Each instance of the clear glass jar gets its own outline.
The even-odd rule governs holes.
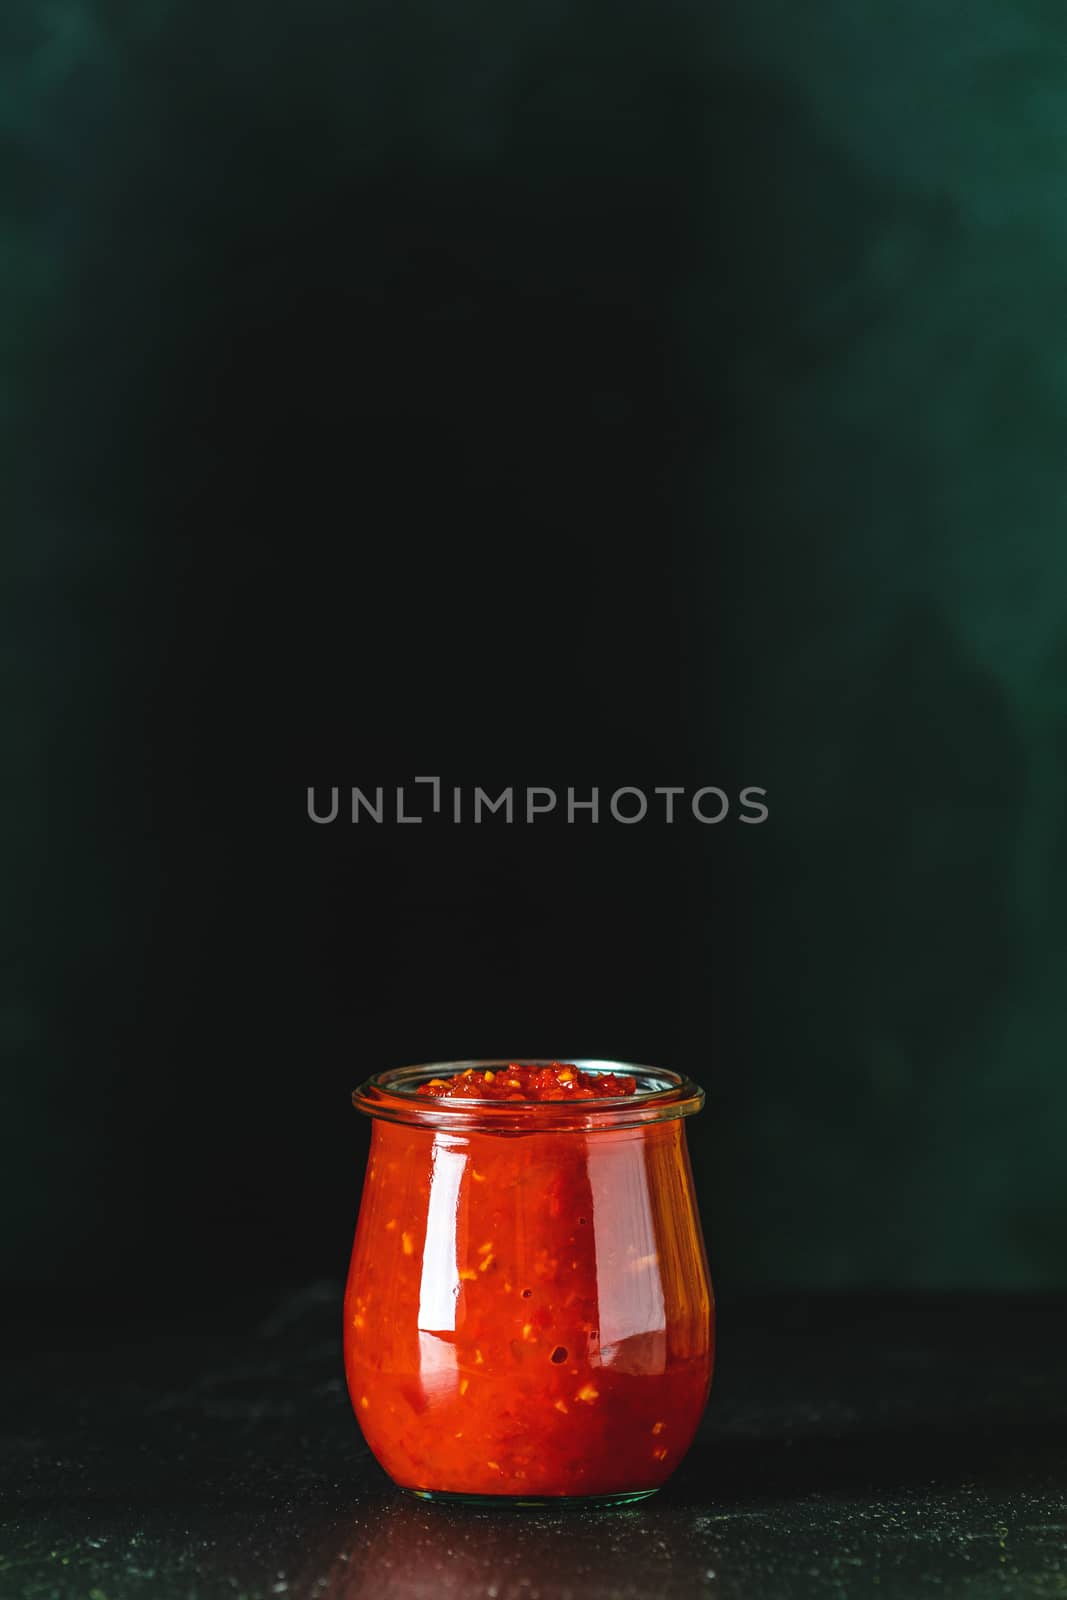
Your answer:
[[[420,1098],[419,1084],[465,1070],[502,1069],[507,1061],[436,1063],[378,1074],[354,1093],[353,1104],[373,1119],[372,1140],[345,1297],[345,1369],[355,1414],[376,1460],[399,1486],[425,1498],[457,1498],[535,1504],[570,1499],[625,1503],[654,1493],[676,1468],[693,1439],[710,1390],[714,1345],[714,1306],[685,1137],[684,1119],[703,1105],[703,1092],[689,1080],[667,1071],[604,1061],[575,1062],[583,1073],[621,1073],[636,1079],[635,1095],[579,1101],[521,1102]]]

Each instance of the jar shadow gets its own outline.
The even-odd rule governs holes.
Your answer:
[[[675,1526],[686,1513],[678,1506],[658,1510],[658,1498],[635,1505],[598,1508],[487,1508],[441,1503],[418,1503],[388,1488],[371,1502],[363,1502],[358,1526],[336,1525],[291,1590],[322,1600],[436,1600],[504,1596],[519,1592],[559,1595],[608,1596],[636,1585],[637,1592],[682,1598],[675,1561]]]

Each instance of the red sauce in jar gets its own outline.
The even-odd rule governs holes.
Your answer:
[[[433,1078],[418,1088],[417,1093],[423,1097],[456,1099],[482,1099],[541,1102],[588,1099],[634,1095],[637,1081],[631,1076],[584,1073],[572,1064],[553,1062],[546,1066],[511,1063],[497,1070],[469,1068],[446,1078]]]
[[[373,1453],[398,1484],[423,1492],[543,1498],[629,1495],[652,1491],[672,1473],[691,1442],[707,1399],[712,1365],[712,1301],[681,1116],[625,1127],[589,1127],[552,1125],[561,1101],[621,1103],[636,1096],[635,1078],[553,1062],[471,1069],[425,1081],[409,1099],[438,1114],[434,1127],[376,1117],[345,1305],[346,1371],[355,1412]],[[523,1101],[522,1128],[473,1124],[474,1102]],[[455,1130],[441,1125],[449,1106],[455,1107]]]

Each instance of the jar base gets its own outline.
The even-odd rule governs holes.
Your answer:
[[[482,1508],[517,1509],[541,1509],[584,1510],[622,1506],[645,1500],[658,1492],[659,1487],[601,1494],[549,1496],[498,1495],[428,1490],[400,1486],[405,1493],[424,1501]]]

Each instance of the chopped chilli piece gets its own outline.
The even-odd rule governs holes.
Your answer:
[[[477,1099],[542,1102],[620,1097],[637,1093],[635,1078],[620,1074],[583,1072],[572,1064],[554,1062],[547,1066],[509,1063],[504,1073],[470,1068],[445,1080],[436,1077],[421,1085],[417,1091],[419,1096],[449,1099]]]

